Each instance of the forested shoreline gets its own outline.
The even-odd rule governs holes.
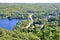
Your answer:
[[[60,3],[40,3],[42,4],[38,3],[34,4],[33,3],[31,4],[27,3],[29,4],[20,3],[22,4],[18,3],[9,3],[11,4],[7,3],[0,3],[0,19],[6,19],[6,18],[10,20],[15,19],[23,19],[23,21],[19,22],[21,21],[18,22],[12,30],[6,30],[2,28],[0,28],[0,40],[60,40]],[[30,26],[31,27],[26,28],[28,29],[24,28],[31,22],[29,19],[29,15],[30,15],[33,14],[32,17],[34,21],[33,22]],[[43,26],[41,29],[42,24]]]

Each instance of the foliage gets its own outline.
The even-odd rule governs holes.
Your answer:
[[[6,4],[0,3],[0,19],[8,18],[9,19],[24,19],[20,22],[18,22],[12,30],[8,30],[0,29],[0,40],[60,40],[60,4],[22,4],[14,3],[16,4],[12,3],[10,4],[4,3]],[[31,21],[27,19],[29,19],[29,14],[33,14],[32,18],[33,18],[34,21],[33,24],[31,24],[29,28],[26,29],[26,27],[29,23]],[[43,30],[40,30],[41,25],[45,25]],[[38,26],[35,25],[38,24]]]

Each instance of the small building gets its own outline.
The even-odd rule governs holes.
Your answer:
[[[40,28],[40,30],[43,30],[45,27],[45,25],[41,25]]]

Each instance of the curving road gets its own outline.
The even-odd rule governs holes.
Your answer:
[[[30,26],[33,22],[32,13],[30,16],[29,14],[30,22],[26,27],[27,28],[31,27]]]

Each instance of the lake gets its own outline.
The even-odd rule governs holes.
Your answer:
[[[0,19],[0,28],[2,28],[8,30],[12,30],[16,24],[17,23],[19,23],[17,22],[22,20],[17,19],[10,19],[12,20],[6,19]]]

